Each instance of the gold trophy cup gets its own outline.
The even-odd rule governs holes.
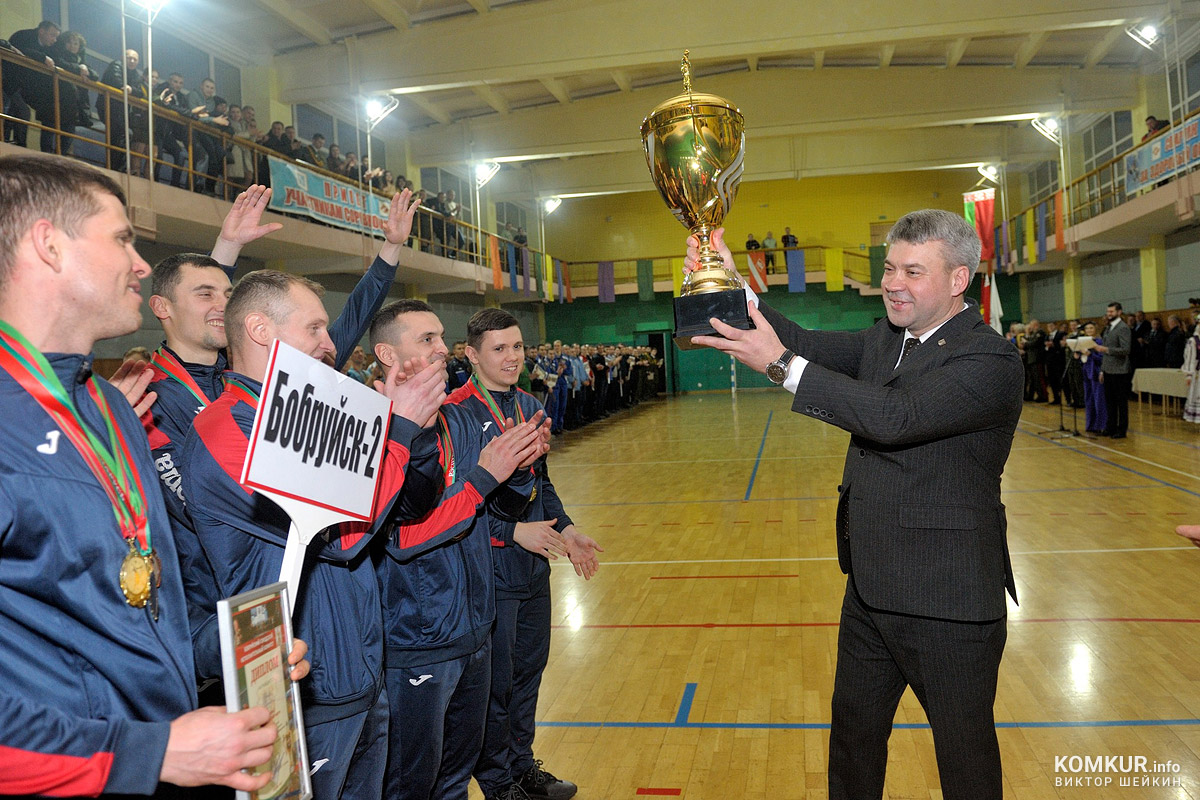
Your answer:
[[[641,136],[652,179],[671,212],[700,241],[698,267],[684,278],[680,297],[675,299],[675,344],[682,349],[698,349],[689,339],[698,335],[718,335],[708,322],[713,316],[743,331],[754,327],[747,313],[745,292],[735,271],[726,268],[720,254],[710,245],[711,232],[721,226],[732,205],[742,175],[745,144],[743,114],[722,97],[692,92],[689,55],[686,50],[680,67],[684,77],[684,92],[658,105],[642,123]]]

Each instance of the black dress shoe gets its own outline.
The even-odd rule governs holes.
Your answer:
[[[1109,436],[1114,439],[1121,439],[1126,438],[1126,433],[1114,433]]]

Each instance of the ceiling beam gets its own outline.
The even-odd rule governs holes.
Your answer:
[[[540,81],[545,88],[562,104],[569,104],[573,101],[566,86],[562,81],[555,78],[541,78]]]
[[[632,84],[629,74],[622,70],[614,70],[610,73],[612,78],[622,92],[628,93],[632,91]]]
[[[467,0],[470,5],[480,14],[486,14],[491,11],[490,2],[489,0]]]
[[[317,45],[326,46],[332,46],[332,38],[328,29],[314,17],[304,10],[295,7],[287,0],[255,0],[259,5],[282,19]]]
[[[946,67],[951,68],[957,67],[970,43],[970,37],[959,37],[949,44],[947,48]]]
[[[880,50],[880,60],[879,64],[880,68],[886,68],[890,66],[894,56],[896,48],[894,44],[889,43],[882,46]]]
[[[1049,35],[1049,31],[1036,31],[1029,34],[1014,58],[1013,67],[1019,69],[1026,67],[1035,56]]]
[[[418,93],[403,95],[404,99],[416,106],[436,121],[444,125],[451,124],[452,120],[451,116],[443,109],[431,100]]]
[[[1032,163],[1057,157],[1057,147],[1026,126],[1016,129],[993,125],[941,130],[936,138],[921,131],[858,131],[851,134],[833,133],[756,139],[753,144],[753,159],[748,159],[742,180],[793,179],[819,176],[885,173],[991,163]],[[643,154],[638,151],[532,163],[527,168],[531,175],[529,185],[538,187],[538,196],[623,192],[654,191]],[[978,177],[971,168],[967,185]]]
[[[361,0],[368,8],[398,30],[408,30],[411,26],[411,19],[407,11],[394,0]]]
[[[817,50],[813,52],[813,68],[816,70],[820,70],[824,66],[825,52],[824,50]]]
[[[758,64],[759,60],[757,56],[748,56],[747,59],[747,64],[751,72],[756,72],[758,69]]]
[[[509,103],[491,86],[487,84],[479,84],[471,87],[478,97],[483,100],[496,111],[502,115],[508,115],[511,110]]]
[[[621,70],[631,75],[649,75],[649,70],[672,71],[685,47],[706,63],[807,54],[822,50],[831,53],[857,47],[877,52],[884,43],[894,44],[903,52],[908,44],[1003,36],[1039,37],[1046,32],[1109,27],[1161,15],[1163,3],[1140,0],[1007,0],[1004,4],[936,3],[902,4],[881,0],[821,4],[805,14],[779,14],[777,0],[744,0],[743,17],[771,19],[771,36],[765,37],[758,31],[732,29],[723,15],[694,15],[694,0],[657,0],[655,19],[689,19],[687,27],[654,22],[630,27],[615,39],[610,33],[612,19],[644,19],[646,0],[558,0],[540,3],[507,3],[502,13],[476,14],[430,21],[409,29],[360,35],[360,76],[363,93],[426,91],[484,83],[511,83],[558,76]],[[283,102],[309,102],[319,97],[292,95],[293,85],[314,86],[310,73],[314,48],[304,48],[275,57]],[[345,86],[327,86],[328,97],[345,95]],[[454,41],[455,58],[445,58],[446,41]]]
[[[922,135],[936,141],[946,127],[1027,118],[1035,114],[1059,114],[1066,97],[1069,113],[1107,112],[1137,105],[1137,69],[1083,70],[1073,67],[1018,71],[1005,66],[960,66],[953,70],[935,67],[876,70],[763,70],[757,73],[735,72],[705,77],[703,90],[732,100],[744,113],[748,146],[762,137],[888,129],[920,128]],[[674,92],[674,87],[662,85],[630,92],[577,98],[569,105],[557,103],[516,110],[507,116],[489,115],[463,120],[451,126],[410,131],[406,136],[412,162],[424,166],[454,165],[480,158],[534,159],[623,151],[640,151],[639,127],[647,112]],[[805,97],[805,104],[779,104],[779,97]],[[937,103],[913,105],[911,97],[937,97]]]
[[[1083,64],[1083,69],[1090,69],[1096,67],[1108,54],[1119,40],[1124,32],[1124,27],[1119,25],[1111,28],[1105,35],[1091,50],[1086,57]]]

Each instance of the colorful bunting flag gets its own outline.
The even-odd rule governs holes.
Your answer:
[[[637,261],[637,272],[638,294],[640,301],[653,301],[654,297],[654,287],[653,260],[641,259]]]
[[[801,249],[785,251],[785,260],[788,278],[788,292],[806,292],[805,257],[805,251]]]
[[[598,299],[600,303],[615,303],[615,288],[614,265],[612,261],[603,261],[598,263],[597,270]]]
[[[974,227],[982,242],[981,260],[990,262],[994,253],[993,225],[994,217],[995,188],[987,188],[976,191],[964,193],[964,218]]]
[[[765,253],[760,250],[747,252],[749,282],[750,288],[755,292],[761,295],[766,293],[768,290],[766,278]]]
[[[503,281],[498,238],[487,233],[488,239],[488,258],[492,269],[494,289],[499,290],[503,288]]]

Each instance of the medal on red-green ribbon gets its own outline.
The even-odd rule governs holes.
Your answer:
[[[505,419],[494,399],[491,392],[479,381],[477,372],[471,376],[469,381],[473,392],[486,405],[496,421],[501,431],[505,431]],[[519,424],[526,421],[519,399],[516,399],[514,403]],[[536,484],[529,501],[535,499],[537,495]]]
[[[150,363],[169,377],[183,385],[196,399],[200,408],[206,407],[211,401],[178,359],[163,347],[159,347],[151,356]]]
[[[437,436],[442,456],[441,461],[443,467],[445,487],[449,488],[454,482],[456,471],[456,466],[452,441],[443,416],[439,411],[437,418]]]
[[[13,327],[0,320],[0,366],[26,390],[50,417],[75,448],[107,495],[128,550],[119,570],[118,582],[130,607],[143,608],[149,604],[154,620],[158,619],[156,588],[161,586],[162,563],[153,548],[148,519],[144,487],[130,448],[113,415],[94,375],[89,378],[87,390],[100,411],[108,441],[106,445],[85,423],[69,394],[43,354],[34,347]]]
[[[225,380],[226,390],[248,405],[257,412],[259,402],[259,394],[237,378],[227,377]]]
[[[498,424],[501,431],[506,430],[505,419],[491,393],[479,380],[477,374],[473,374],[469,380],[473,391],[478,397],[489,409]],[[515,401],[515,407],[519,423],[524,423],[526,420],[519,401]]]

